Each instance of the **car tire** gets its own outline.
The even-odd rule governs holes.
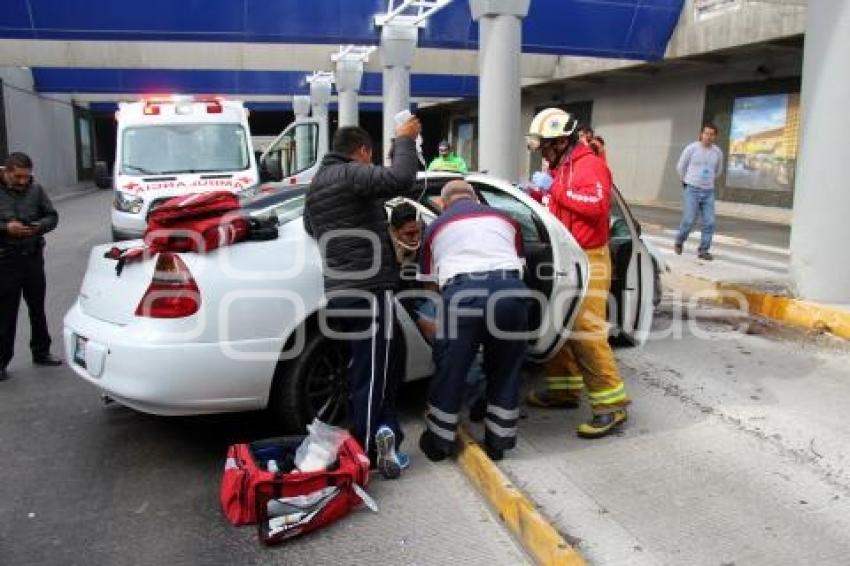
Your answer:
[[[282,426],[287,433],[304,433],[306,425],[317,417],[330,424],[345,425],[347,420],[348,388],[347,370],[350,358],[350,354],[345,343],[329,339],[316,330],[308,336],[302,352],[294,359],[278,364],[273,382],[269,407],[273,420]]]

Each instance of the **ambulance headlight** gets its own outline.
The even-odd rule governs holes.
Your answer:
[[[138,214],[142,211],[143,201],[141,197],[128,194],[121,191],[116,191],[116,194],[114,204],[115,208],[119,211],[134,214]]]

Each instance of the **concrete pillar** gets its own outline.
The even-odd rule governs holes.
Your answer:
[[[394,117],[399,111],[410,108],[410,71],[417,40],[417,28],[411,24],[401,24],[392,23],[382,26],[380,53],[383,70],[383,155],[385,163],[389,164],[387,159],[392,139],[395,135],[395,126]]]
[[[846,57],[850,50],[850,4],[844,0],[819,0],[808,3],[802,83],[801,116],[802,122],[795,188],[791,237],[791,268],[797,291],[802,298],[825,303],[850,303],[850,191],[847,186],[847,136],[850,131],[850,114],[847,110],[847,103],[850,98],[850,75],[847,71]]]
[[[306,128],[299,128],[295,130],[296,155],[294,157],[296,161],[294,165],[290,170],[300,170],[312,160],[312,153],[311,141],[309,138],[309,130]],[[300,95],[295,95],[293,98],[293,109],[296,121],[305,120],[309,117],[311,102],[310,96]]]
[[[317,156],[320,158],[329,150],[329,134],[328,107],[331,98],[332,82],[332,77],[328,74],[320,77],[314,77],[310,82],[310,96],[312,108],[312,117],[318,124]]]
[[[335,81],[338,94],[339,114],[339,127],[350,126],[355,126],[359,124],[358,105],[358,95],[363,74],[363,60],[341,57],[336,63]]]
[[[479,62],[478,169],[510,181],[519,181],[520,160],[523,149],[520,127],[521,97],[521,79],[520,68],[522,20],[527,14],[531,0],[470,0],[470,7],[473,19],[479,22]]]

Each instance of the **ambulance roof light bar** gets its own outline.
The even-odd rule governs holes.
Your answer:
[[[388,6],[386,14],[377,14],[375,17],[375,25],[379,27],[392,23],[395,24],[405,24],[417,27],[423,27],[427,19],[452,2],[452,0],[388,0]]]

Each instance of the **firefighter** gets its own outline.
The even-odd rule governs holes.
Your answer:
[[[608,340],[606,309],[611,279],[611,265],[608,245],[610,196],[612,188],[612,176],[604,161],[596,155],[590,146],[580,141],[575,117],[560,109],[548,108],[538,113],[532,121],[527,138],[528,148],[533,151],[539,150],[551,166],[552,184],[549,203],[550,210],[570,231],[587,255],[590,267],[588,290],[577,315],[570,339],[545,368],[546,387],[528,392],[527,401],[531,406],[577,408],[582,390],[586,387],[592,411],[592,418],[578,427],[578,436],[586,438],[599,438],[611,433],[626,420],[629,400]]]
[[[473,187],[461,179],[447,182],[440,193],[446,209],[428,228],[420,260],[422,276],[435,276],[440,287],[442,302],[437,314],[440,319],[434,350],[436,370],[429,389],[426,429],[420,439],[420,448],[431,461],[440,461],[453,453],[467,375],[479,349],[483,345],[485,371],[487,375],[485,425],[485,450],[492,460],[502,459],[504,450],[515,447],[521,370],[524,361],[528,337],[528,293],[521,277],[524,264],[520,228],[516,221],[502,212],[478,203]]]

